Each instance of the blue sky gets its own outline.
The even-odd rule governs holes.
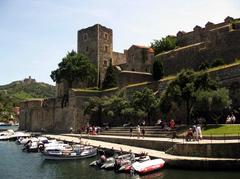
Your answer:
[[[148,45],[155,39],[159,39],[167,35],[175,35],[179,30],[190,31],[196,25],[204,26],[209,21],[216,23],[222,22],[226,16],[231,16],[235,18],[240,18],[240,0],[167,0],[75,0],[0,0],[0,85],[2,85],[31,76],[38,81],[54,84],[50,77],[51,71],[56,69],[58,64],[68,51],[77,49],[77,30],[99,23],[113,29],[113,45],[114,51],[122,52],[133,44],[144,45]]]

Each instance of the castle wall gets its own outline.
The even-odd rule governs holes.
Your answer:
[[[124,53],[125,54],[117,52],[112,52],[112,65],[114,66],[122,64],[125,64],[126,62],[126,54]]]
[[[126,59],[127,57],[126,64],[126,69],[124,70],[130,71],[147,72],[151,72],[152,68],[154,53],[151,48],[144,47],[133,45],[128,49]]]
[[[94,26],[86,28],[87,29],[82,29],[78,31],[77,48],[77,52],[80,53],[84,54],[89,57],[89,58],[92,62],[92,63],[96,64],[97,67],[98,63],[98,56],[97,58],[98,53],[96,49],[98,48],[98,43],[96,39],[98,38],[98,34],[97,31],[98,27],[99,26],[95,25]]]
[[[220,28],[209,31],[206,41],[176,49],[171,51],[159,54],[154,58],[162,60],[164,71],[164,75],[170,75],[175,74],[185,68],[191,68],[198,71],[200,65],[203,63],[211,64],[214,60],[218,59],[222,59],[226,64],[231,63],[235,61],[235,59],[240,57],[240,29],[234,30],[229,26],[225,26]]]
[[[20,123],[19,130],[40,131],[43,129],[50,131],[64,132],[68,132],[71,127],[76,131],[82,126],[86,126],[88,122],[88,116],[84,116],[83,114],[85,102],[90,98],[88,97],[96,96],[100,97],[105,96],[109,96],[113,95],[122,88],[117,88],[111,91],[95,92],[89,92],[79,91],[72,89],[70,92],[69,104],[63,107],[61,105],[61,98],[57,98],[44,100],[42,99],[31,101],[27,101],[20,104]],[[233,65],[227,68],[225,68],[215,71],[210,72],[210,75],[219,81],[225,86],[229,86],[234,81],[240,82],[240,64],[237,65]],[[155,93],[158,89],[160,94],[165,88],[166,90],[167,84],[172,80],[161,80],[158,82],[150,82],[128,86],[124,90],[127,97],[133,92],[147,87],[152,89]],[[185,114],[182,109],[177,110],[179,111],[174,111],[175,116],[177,121],[183,123],[186,118]],[[133,72],[131,74],[133,78],[138,78],[139,74]]]
[[[177,41],[179,46],[181,47],[186,46],[197,43],[201,42],[206,41],[208,37],[208,33],[213,30],[229,26],[231,26],[231,24],[234,20],[236,21],[240,19],[234,19],[231,17],[226,17],[222,23],[215,24],[211,22],[206,23],[205,27],[196,26],[192,29],[194,30],[190,32],[185,33],[187,32],[179,31],[177,34]]]
[[[107,69],[110,64],[110,61],[112,58],[113,45],[112,40],[113,42],[112,35],[112,29],[104,27],[104,26],[99,25],[99,41],[98,45],[99,51],[98,49],[99,55],[99,64],[100,78],[100,82],[104,82],[103,81],[105,77],[105,74]]]
[[[122,87],[132,84],[140,83],[148,81],[153,81],[152,74],[148,73],[141,72],[127,71],[120,71],[122,72],[118,73],[117,78],[119,88],[120,87]]]

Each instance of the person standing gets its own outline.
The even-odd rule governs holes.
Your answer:
[[[175,122],[174,119],[171,119],[170,122],[170,127],[172,130],[175,126]]]
[[[133,130],[131,126],[130,126],[129,130],[130,134],[130,137],[133,137]]]
[[[234,114],[232,113],[231,118],[231,122],[233,125],[236,121],[236,118]]]
[[[142,131],[142,136],[144,139],[145,134],[145,130],[143,126]]]
[[[139,140],[139,138],[141,134],[141,129],[139,125],[138,125],[136,129],[137,129],[137,137]]]
[[[201,126],[199,125],[197,125],[196,130],[196,136],[197,134],[196,140],[198,141],[202,139],[202,135]]]

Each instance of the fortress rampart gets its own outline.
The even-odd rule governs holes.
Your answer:
[[[158,82],[153,82],[151,81],[143,83],[126,86],[123,88],[115,88],[111,90],[101,91],[87,91],[76,89],[70,89],[69,94],[69,98],[68,102],[66,106],[62,106],[62,98],[42,99],[38,99],[21,103],[20,120],[20,130],[39,131],[43,130],[49,131],[64,132],[68,132],[71,127],[76,131],[82,126],[87,124],[89,119],[87,115],[86,117],[83,112],[86,101],[88,101],[89,97],[98,96],[98,97],[109,96],[116,94],[120,90],[124,90],[124,94],[127,96],[133,92],[147,87],[151,89],[156,92],[158,89],[160,94],[167,86],[171,79],[167,80],[161,80]],[[240,64],[236,64],[225,68],[220,69],[209,72],[211,76],[219,81],[225,86],[229,86],[233,82],[240,82]],[[179,121],[184,121],[185,117],[182,111],[176,111],[176,115]]]
[[[235,61],[235,59],[240,58],[240,25],[239,19],[232,19],[230,17],[226,18],[224,23],[216,24],[210,23],[210,22],[206,24],[205,28],[203,28],[196,26],[192,32],[187,33],[179,32],[177,35],[177,41],[180,47],[174,50],[162,53],[154,57],[161,60],[163,64],[164,70],[164,75],[168,75],[175,74],[183,69],[190,68],[198,70],[200,65],[204,63],[212,64],[216,59],[221,59],[227,64],[231,63]],[[237,22],[233,27],[233,20]]]

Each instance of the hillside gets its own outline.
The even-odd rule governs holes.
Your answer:
[[[11,106],[18,105],[19,102],[25,100],[35,98],[49,98],[54,97],[55,91],[55,87],[51,85],[44,83],[32,82],[16,81],[6,85],[0,86],[0,105],[4,106],[4,108],[11,108]]]
[[[17,81],[9,84],[8,85],[0,86],[0,93],[4,93],[16,98],[20,99],[39,98],[47,98],[54,97],[55,91],[55,87],[51,85],[44,83],[37,83],[39,82],[31,83],[25,83],[21,81]]]

